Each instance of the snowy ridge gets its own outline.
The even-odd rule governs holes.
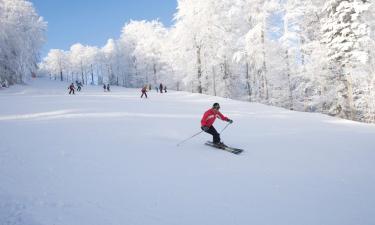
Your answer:
[[[140,99],[140,90],[114,87],[112,92],[104,93],[100,87],[84,87],[82,92],[74,96],[67,95],[67,84],[38,79],[27,86],[19,86],[0,91],[0,225],[121,225],[128,224],[139,225],[246,224],[269,225],[314,225],[318,224],[341,225],[375,225],[375,209],[374,142],[375,126],[334,118],[319,114],[295,112],[279,108],[203,95],[172,91],[165,94],[150,92],[149,99]],[[204,133],[179,147],[175,146],[178,142],[199,131],[199,121],[202,114],[214,102],[220,102],[222,113],[235,121],[222,135],[223,141],[228,144],[246,149],[240,156],[206,147],[203,143],[211,138]],[[217,120],[215,125],[219,131],[227,124]]]

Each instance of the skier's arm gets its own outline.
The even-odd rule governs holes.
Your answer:
[[[221,120],[227,121],[230,119],[224,116],[224,115],[219,112],[218,111],[218,115]]]

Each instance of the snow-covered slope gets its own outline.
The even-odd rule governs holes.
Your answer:
[[[141,99],[139,90],[116,88],[110,93],[104,93],[100,87],[84,87],[83,92],[73,96],[67,95],[67,85],[40,79],[28,85],[0,91],[0,225],[219,225],[247,224],[262,225],[375,225],[375,126],[347,121],[318,114],[300,113],[262,105],[182,92],[169,92],[165,94],[149,93],[149,99]],[[200,131],[200,116],[215,102],[221,103],[223,113],[235,121],[222,135],[223,141],[227,144],[246,149],[242,155],[235,155],[203,145],[205,141],[211,138],[204,133],[180,147],[175,146],[178,142]],[[227,124],[216,120],[218,131]]]

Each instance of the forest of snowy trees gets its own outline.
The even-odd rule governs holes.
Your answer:
[[[190,0],[179,0],[173,26],[166,27],[158,21],[130,21],[123,27],[121,36],[116,39],[109,39],[106,45],[101,47],[76,44],[66,51],[58,49],[52,49],[39,66],[41,73],[62,81],[81,81],[85,84],[95,85],[105,83],[127,87],[140,87],[146,84],[156,85],[161,82],[167,85],[169,89],[182,90],[278,106],[301,111],[318,112],[349,119],[366,122],[375,122],[375,20],[375,5],[368,0]],[[30,4],[22,0],[0,0],[1,28],[7,31],[0,34],[1,64],[0,76],[14,82],[22,82],[22,77],[34,71],[37,57],[36,51],[42,42],[45,24],[35,13]],[[18,24],[13,21],[23,21]]]
[[[30,2],[23,0],[0,0],[0,80],[0,84],[6,86],[16,83],[23,83],[25,78],[37,73],[37,65],[40,60],[39,53],[45,39],[44,35],[47,27],[47,25],[40,16],[38,16],[33,6]]]

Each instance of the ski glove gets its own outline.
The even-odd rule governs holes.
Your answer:
[[[202,126],[201,129],[206,132],[209,130],[209,127],[205,126]]]
[[[227,120],[231,125],[233,122],[233,120],[229,119]]]

